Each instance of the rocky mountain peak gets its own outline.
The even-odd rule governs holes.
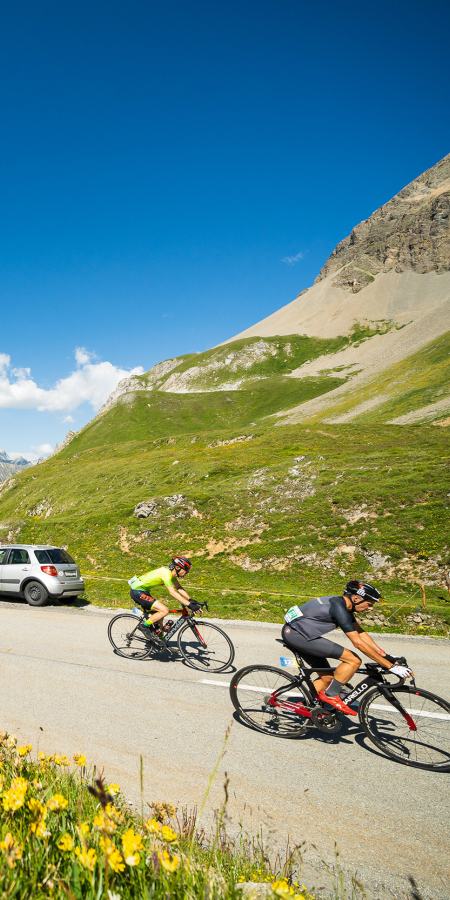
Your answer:
[[[398,273],[411,270],[419,274],[432,272],[442,274],[450,270],[450,153],[434,166],[405,187],[387,203],[374,212],[369,218],[355,227],[349,236],[339,243],[316,279],[316,283],[336,271],[334,285],[355,292],[360,290],[372,281],[378,273],[393,270]]]

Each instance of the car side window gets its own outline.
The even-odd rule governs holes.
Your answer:
[[[7,564],[23,564],[30,563],[30,559],[29,555],[27,551],[23,549],[13,549],[10,554]]]
[[[7,549],[2,549],[4,548],[0,549],[0,565],[2,564],[4,560],[7,553]]]

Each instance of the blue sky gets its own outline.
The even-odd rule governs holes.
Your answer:
[[[2,311],[0,350],[0,446],[10,452],[39,452],[91,418],[104,395],[123,373],[138,367],[146,370],[164,358],[207,348],[234,335],[291,300],[312,281],[338,241],[402,187],[449,152],[450,14],[448,2],[400,0],[369,5],[355,2],[308,4],[301,0],[241,0],[215,1],[96,0],[16,2],[0,8],[1,139],[0,144],[0,292]]]

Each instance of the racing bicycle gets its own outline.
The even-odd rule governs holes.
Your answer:
[[[417,687],[414,679],[407,685],[397,676],[389,676],[388,670],[376,663],[368,663],[357,670],[364,676],[345,698],[346,705],[359,701],[358,717],[363,730],[372,743],[387,756],[406,765],[427,770],[450,772],[450,703],[428,691]],[[263,665],[248,666],[237,671],[230,683],[231,700],[241,719],[252,728],[263,733],[283,738],[296,738],[304,735],[313,727],[329,734],[338,733],[342,726],[340,713],[318,700],[311,676],[316,670],[307,667],[299,654],[295,653],[299,670],[296,676],[275,667]],[[402,658],[399,663],[407,666],[406,659]],[[332,673],[334,668],[320,670]]]
[[[108,628],[108,637],[117,654],[128,659],[147,659],[161,651],[155,646],[154,637],[161,636],[167,642],[178,634],[177,642],[179,652],[187,664],[196,669],[211,672],[220,672],[228,668],[233,663],[235,652],[234,647],[228,635],[217,626],[209,622],[199,622],[191,611],[185,607],[181,609],[171,609],[170,614],[181,614],[176,621],[168,621],[164,629],[158,628],[154,630],[144,624],[148,616],[148,611],[142,615],[131,613],[121,613],[111,619]],[[206,601],[198,605],[208,610],[208,605]],[[173,655],[173,651],[168,645],[165,649]]]

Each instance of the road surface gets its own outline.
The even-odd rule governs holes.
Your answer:
[[[203,818],[208,826],[223,798],[224,771],[230,776],[229,829],[237,829],[240,821],[251,833],[262,827],[269,848],[284,846],[288,834],[292,843],[307,842],[302,879],[311,888],[332,890],[320,857],[333,864],[335,841],[345,870],[357,874],[371,900],[412,897],[408,877],[413,876],[424,900],[447,900],[450,894],[449,841],[450,774],[437,774],[406,768],[380,755],[364,738],[356,720],[347,720],[340,734],[330,738],[315,731],[296,741],[284,741],[254,732],[235,721],[226,685],[231,675],[205,675],[177,661],[129,661],[114,655],[106,634],[110,612],[64,607],[31,608],[19,600],[0,602],[0,726],[47,752],[85,753],[90,763],[104,768],[109,781],[119,783],[127,796],[140,804],[139,781],[140,754],[143,758],[145,799],[168,800],[179,806],[199,806],[223,744],[226,728],[233,722],[226,752],[209,795]],[[388,636],[389,650],[402,653],[414,667],[417,683],[450,699],[448,675],[449,641]],[[268,624],[223,622],[236,647],[236,668],[257,661],[280,665],[279,629]],[[218,684],[203,683],[205,678]]]

